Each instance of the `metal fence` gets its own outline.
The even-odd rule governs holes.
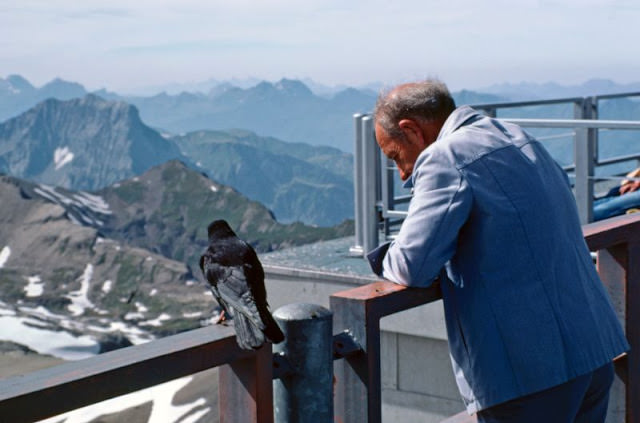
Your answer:
[[[330,298],[330,311],[314,305],[284,306],[273,313],[288,337],[274,354],[269,344],[254,352],[239,350],[230,327],[211,326],[24,375],[0,380],[0,421],[14,423],[35,421],[210,368],[219,366],[220,422],[267,423],[276,422],[301,422],[380,423],[382,418],[380,321],[381,317],[441,299],[441,293],[437,284],[429,288],[408,288],[388,282],[377,282],[334,294]],[[630,352],[616,361],[617,378],[610,403],[612,422],[640,423],[640,215],[628,215],[582,226],[590,250],[597,252],[598,272],[608,290],[631,346]],[[463,412],[445,421],[450,422],[471,422],[476,420]]]
[[[573,143],[573,162],[564,166],[574,181],[574,191],[582,224],[592,222],[594,191],[594,182],[599,179],[605,179],[621,175],[596,175],[596,170],[618,163],[633,161],[635,166],[640,158],[640,151],[628,154],[605,158],[600,157],[598,146],[599,132],[605,130],[640,130],[640,121],[598,120],[599,105],[600,101],[622,98],[639,97],[639,92],[618,94],[533,101],[473,105],[473,107],[492,117],[500,117],[497,112],[508,109],[513,113],[521,108],[567,104],[573,107],[573,119],[527,119],[508,117],[504,119],[527,128],[567,129],[572,131],[558,135],[553,135],[547,138],[566,138],[566,143]],[[411,200],[409,195],[397,194],[396,168],[393,162],[382,156],[375,140],[373,116],[357,113],[354,117],[355,140],[354,155],[354,190],[355,244],[351,249],[352,255],[361,255],[379,245],[380,236],[387,238],[404,218],[407,212],[402,208]]]

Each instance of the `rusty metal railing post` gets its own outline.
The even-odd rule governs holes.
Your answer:
[[[257,350],[255,355],[237,360],[219,367],[219,395],[220,423],[236,423],[240,422],[255,423],[274,423],[273,406],[272,357],[271,344],[267,344]]]
[[[612,389],[607,422],[640,423],[640,240],[637,235],[640,231],[640,215],[615,217],[583,226],[585,237],[590,249],[597,251],[597,259],[598,273],[608,291],[615,309],[632,349],[622,358],[615,362],[618,377]]]
[[[290,368],[289,373],[274,382],[274,397],[275,419],[276,423],[333,423],[333,391],[332,387],[333,371],[332,344],[332,313],[324,307],[315,304],[297,303],[283,306],[276,310],[273,315],[285,334],[285,341],[274,346],[274,352],[283,356]]]
[[[335,421],[342,423],[381,423],[381,402],[380,333],[380,319],[387,315],[441,299],[441,293],[439,283],[429,288],[409,288],[389,282],[382,281],[333,294],[330,298],[331,309],[334,314],[334,334],[347,333],[360,347],[360,351],[335,362],[334,366],[335,382]]]

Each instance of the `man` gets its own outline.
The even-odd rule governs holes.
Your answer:
[[[586,246],[567,176],[538,142],[515,125],[486,117],[466,105],[457,109],[445,85],[436,80],[401,85],[379,97],[375,112],[376,139],[383,153],[396,163],[402,179],[414,190],[408,214],[395,240],[368,254],[374,272],[394,282],[413,287],[428,287],[438,276],[441,283],[451,358],[460,392],[469,413],[477,412],[479,422],[603,422],[613,375],[612,360],[629,348]]]

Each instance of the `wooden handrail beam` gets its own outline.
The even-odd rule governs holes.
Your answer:
[[[147,343],[102,354],[86,359],[67,363],[35,372],[0,380],[0,415],[3,421],[19,422],[40,420],[91,404],[132,392],[221,365],[252,357],[255,353],[242,350],[237,346],[232,327],[210,326]]]

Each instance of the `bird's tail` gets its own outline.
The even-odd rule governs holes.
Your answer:
[[[237,342],[240,347],[244,349],[256,349],[263,345],[266,340],[262,331],[242,313],[236,312],[233,319]]]
[[[272,316],[268,311],[264,311],[266,312],[261,313],[261,318],[265,326],[264,333],[271,342],[275,344],[282,342],[285,338],[283,333],[278,325]]]
[[[273,343],[278,343],[284,341],[284,335],[277,323],[269,312],[260,310],[260,322],[262,327],[256,326],[257,321],[250,319],[242,313],[236,312],[233,318],[237,341],[239,346],[244,349],[256,349],[263,345],[266,339]]]

